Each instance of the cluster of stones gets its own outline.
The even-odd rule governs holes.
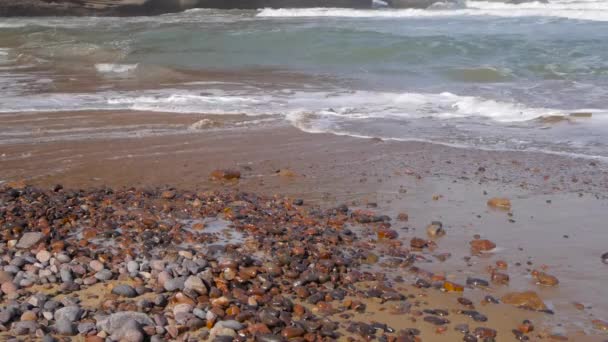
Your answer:
[[[414,238],[405,244],[390,223],[390,217],[363,210],[352,210],[344,205],[326,210],[302,205],[304,201],[234,192],[192,192],[169,189],[97,189],[70,191],[57,186],[49,190],[26,187],[0,189],[0,291],[5,308],[0,311],[0,330],[16,335],[35,336],[49,342],[61,336],[82,335],[86,341],[241,340],[281,341],[285,340],[304,341],[333,340],[346,335],[385,341],[419,341],[421,332],[415,328],[396,330],[381,323],[351,321],[356,315],[367,311],[364,300],[375,298],[386,304],[391,314],[408,314],[436,327],[439,335],[447,330],[449,312],[439,309],[417,310],[408,297],[398,291],[388,282],[386,268],[402,268],[415,277],[414,287],[461,293],[465,287],[413,265],[418,260],[429,261],[421,250],[437,248],[435,239],[447,234],[442,223],[436,220],[427,226],[428,239]],[[548,310],[535,292],[505,294],[501,302],[540,311]],[[217,232],[206,232],[205,220],[211,218],[230,222],[230,228],[244,239],[225,243]],[[470,329],[457,326],[465,341],[494,341],[497,331],[481,326]],[[489,318],[475,310],[470,300],[462,297],[457,302],[466,307],[456,312],[482,324]],[[503,260],[490,270],[492,283],[500,285],[509,282],[509,276],[498,271],[508,268]],[[470,244],[472,254],[489,251],[497,245],[477,236]],[[557,279],[540,270],[532,273],[539,284],[549,286],[557,285]],[[466,287],[487,288],[490,282],[480,278],[467,278]],[[515,338],[525,340],[529,329],[514,329]],[[216,177],[230,180],[239,175],[225,172]],[[487,295],[485,303],[499,303],[498,299]],[[451,255],[444,253],[433,257],[443,261]],[[364,268],[377,263],[383,269]],[[398,221],[407,221],[407,215],[401,214]],[[405,281],[400,275],[394,282]]]
[[[49,341],[61,336],[81,335],[88,341],[197,340],[211,338],[215,340],[246,340],[252,338],[267,341],[290,339],[310,341],[339,338],[338,324],[329,318],[332,314],[365,310],[365,305],[357,301],[344,305],[331,304],[351,296],[372,296],[388,300],[405,300],[390,287],[365,294],[355,286],[356,282],[377,280],[375,274],[357,271],[358,266],[366,254],[355,248],[357,237],[347,226],[353,219],[346,205],[325,211],[298,206],[302,201],[290,201],[280,198],[264,198],[244,193],[191,193],[172,190],[108,189],[69,191],[58,186],[49,191],[28,187],[19,189],[5,188],[0,192],[1,260],[0,282],[5,309],[0,312],[0,329],[15,335],[36,336]],[[198,233],[186,228],[186,221],[218,216],[233,223],[232,228],[245,236],[243,244],[221,244],[217,235],[204,233],[204,224]],[[414,337],[408,332],[401,332],[407,341]],[[96,305],[87,304],[91,300],[97,301]]]

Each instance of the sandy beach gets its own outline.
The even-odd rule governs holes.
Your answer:
[[[178,197],[163,199],[178,208],[192,201],[180,194],[214,191],[229,194],[244,192],[305,203],[301,208],[326,210],[345,204],[350,210],[343,220],[356,233],[358,250],[366,256],[355,269],[375,275],[372,279],[353,284],[364,293],[329,303],[337,312],[323,312],[324,305],[304,305],[313,312],[339,323],[340,339],[350,336],[357,340],[368,336],[350,325],[354,322],[379,322],[389,326],[385,333],[390,340],[409,328],[419,329],[422,341],[460,340],[463,335],[454,328],[459,324],[468,324],[471,331],[480,325],[498,331],[497,341],[513,340],[524,319],[534,322],[534,331],[524,334],[531,340],[604,341],[607,327],[600,322],[608,317],[608,305],[604,298],[607,276],[600,256],[605,252],[604,212],[608,206],[606,165],[589,159],[577,159],[533,152],[501,152],[458,148],[419,142],[400,142],[305,133],[278,123],[252,128],[238,118],[210,123],[215,129],[189,130],[194,123],[210,118],[204,115],[180,116],[160,113],[71,112],[67,113],[34,113],[21,117],[32,129],[32,143],[4,144],[0,158],[0,174],[5,187],[21,187],[21,183],[49,190],[59,183],[66,189],[98,189],[106,186],[115,189],[177,189]],[[113,138],[83,137],[73,141],[53,141],[53,131],[36,130],[37,122],[44,122],[46,127],[61,124],[72,129],[83,123],[102,132],[112,126],[149,125],[159,122],[176,130],[173,134]],[[487,304],[484,298],[488,295],[501,299],[508,293],[534,291],[544,302],[546,313],[520,309],[508,304]],[[402,294],[413,307],[399,309],[399,303],[374,298],[365,292],[385,285]],[[479,322],[458,312],[468,309],[456,300],[463,296],[474,303],[469,307],[488,317],[487,321]],[[96,293],[110,290],[115,284],[142,281],[124,274],[119,279],[93,285]],[[239,180],[212,180],[209,176],[217,169],[240,171]],[[449,323],[433,323],[422,319],[430,314],[426,310],[447,310]],[[477,238],[491,240],[497,247],[486,252],[472,251],[470,242]],[[494,197],[510,199],[511,206],[506,211],[486,205]],[[440,237],[428,236],[427,228],[434,221],[446,234]],[[464,286],[464,292],[441,291],[433,286],[447,289],[445,281]],[[550,277],[548,286],[538,285],[538,272],[559,279],[556,286]],[[0,118],[2,127],[24,124],[9,115]],[[414,259],[402,258],[395,264],[394,247],[407,252]],[[387,215],[390,221],[360,219],[360,215]],[[488,286],[466,286],[469,278],[487,280]],[[347,309],[353,300],[365,303],[365,311]],[[430,242],[421,249],[414,247],[413,237]],[[419,279],[426,279],[429,289],[412,286]],[[92,288],[84,285],[81,306],[88,306],[85,293]],[[381,233],[387,229],[392,233],[387,241]],[[54,286],[45,286],[45,290],[54,295]],[[256,245],[262,255],[270,251]],[[180,250],[179,246],[170,246],[168,250]],[[136,302],[140,297],[125,300]],[[196,336],[191,330],[186,336]]]

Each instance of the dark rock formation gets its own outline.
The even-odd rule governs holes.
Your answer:
[[[0,0],[0,16],[88,16],[126,16],[157,15],[165,13],[173,13],[195,8],[238,9],[279,8],[333,7],[358,8],[371,8],[372,0]]]

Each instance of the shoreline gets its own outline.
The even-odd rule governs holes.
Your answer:
[[[528,152],[507,152],[468,150],[427,143],[384,141],[304,133],[293,127],[274,127],[238,129],[183,135],[121,139],[15,145],[7,146],[0,171],[9,181],[24,177],[29,184],[48,188],[59,182],[68,189],[110,187],[116,189],[132,187],[150,189],[165,185],[179,189],[206,191],[246,191],[267,196],[280,195],[303,199],[307,206],[331,207],[344,203],[356,210],[362,210],[390,216],[395,229],[402,225],[409,229],[399,231],[398,240],[406,246],[412,237],[426,238],[425,228],[430,222],[440,220],[448,234],[437,240],[438,251],[421,253],[420,267],[463,285],[469,275],[489,279],[486,268],[503,259],[509,264],[510,285],[506,286],[491,285],[491,293],[503,294],[509,291],[535,290],[555,310],[555,315],[535,318],[536,326],[574,336],[576,341],[600,341],[605,334],[593,327],[592,320],[607,318],[608,304],[601,301],[601,284],[607,281],[600,270],[606,267],[601,262],[603,232],[601,219],[597,213],[608,207],[605,191],[608,178],[601,164],[583,160]],[[470,255],[468,243],[477,234],[498,244],[497,250],[482,258]],[[535,285],[530,272],[538,269],[556,276],[561,283],[555,288]],[[209,181],[209,174],[216,169],[237,169],[242,175],[238,182]],[[490,197],[509,197],[512,203],[511,212],[497,211],[485,205]],[[402,212],[408,213],[409,221],[402,223],[394,220]],[[466,296],[479,296],[482,292],[465,290]],[[432,261],[441,254],[451,255],[444,261]],[[572,302],[584,303],[581,312]],[[38,170],[54,170],[47,175]],[[511,325],[515,314],[509,311]]]

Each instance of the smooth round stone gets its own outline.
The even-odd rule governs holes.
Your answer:
[[[139,271],[139,264],[135,261],[129,261],[127,264],[127,271],[130,273],[135,273]]]
[[[136,297],[137,293],[135,289],[129,285],[125,284],[115,286],[112,290],[112,293],[116,295],[125,297],[130,298]]]
[[[44,263],[48,262],[49,261],[51,257],[51,253],[45,250],[41,250],[36,254],[36,258],[39,262]]]
[[[13,276],[10,272],[4,271],[0,271],[0,283],[9,282],[13,280]]]
[[[91,260],[93,261],[89,262],[89,267],[93,270],[97,272],[99,272],[103,270],[104,268],[104,264],[97,260]]]
[[[202,319],[206,319],[206,312],[204,310],[197,308],[195,308],[192,312],[195,316]]]
[[[0,288],[4,294],[12,294],[17,292],[18,288],[16,284],[11,281],[7,281],[9,282],[5,282],[0,285]]]
[[[37,316],[35,312],[31,311],[26,311],[21,315],[20,320],[23,321],[35,321],[37,318]]]
[[[608,252],[604,253],[601,257],[602,261],[604,264],[608,264]]]
[[[244,325],[239,322],[235,320],[224,320],[226,321],[221,321],[216,324],[222,327],[227,328],[234,330],[240,330],[244,328]]]
[[[60,334],[62,335],[66,335],[70,336],[74,335],[78,332],[77,331],[73,323],[68,320],[64,319],[59,319],[61,320],[57,320],[54,326],[55,331]]]
[[[77,306],[73,305],[71,306],[64,307],[60,309],[59,309],[55,312],[54,316],[57,321],[64,320],[70,322],[74,322],[81,318],[80,317],[82,313],[82,309]]]
[[[71,270],[67,267],[62,267],[59,272],[61,280],[64,282],[72,282],[73,280],[73,278]]]
[[[193,309],[192,305],[188,304],[177,304],[173,309],[174,316],[175,315],[177,315],[181,313],[190,313]]]
[[[173,292],[179,290],[183,290],[185,285],[186,278],[184,277],[179,277],[177,278],[169,279],[164,282],[164,286],[165,290],[169,292]]]
[[[95,278],[102,281],[106,281],[111,279],[113,275],[112,276],[112,272],[106,269],[102,269],[95,274]]]
[[[57,260],[62,263],[67,263],[71,261],[71,258],[68,256],[64,254],[60,254],[56,256]]]

